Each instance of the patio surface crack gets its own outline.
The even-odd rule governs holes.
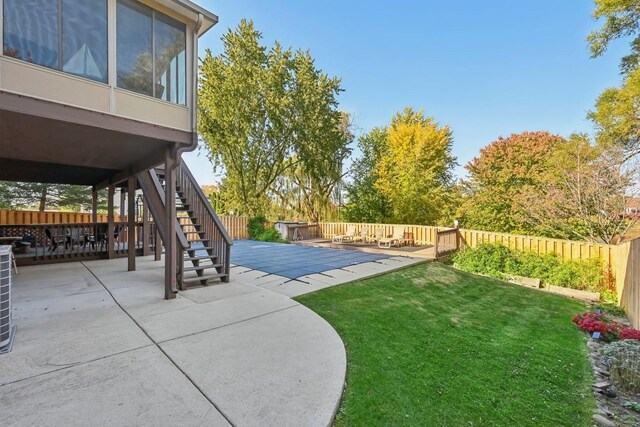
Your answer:
[[[80,362],[75,362],[67,364],[62,364],[58,365],[54,364],[48,364],[51,366],[59,366],[58,368],[45,372],[40,373],[23,378],[8,382],[0,384],[0,387],[2,387],[13,384],[28,380],[42,376],[61,371],[75,367],[84,365],[105,359],[124,354],[130,352],[135,351],[152,346],[152,344],[149,344],[133,348],[132,348],[93,359]]]
[[[184,376],[200,393],[221,415],[231,426],[236,427],[236,426],[222,410],[213,402],[195,382],[170,356],[167,352],[165,352],[159,344],[137,321],[120,303],[115,297],[111,291],[89,267],[82,261],[80,263],[84,266],[103,287],[109,294],[115,303],[134,323],[149,339],[153,344]]]

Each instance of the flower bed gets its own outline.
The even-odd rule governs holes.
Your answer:
[[[640,340],[640,331],[623,324],[613,319],[604,313],[598,312],[587,312],[576,315],[572,321],[582,330],[591,334],[598,333],[600,339],[606,342],[629,339]]]

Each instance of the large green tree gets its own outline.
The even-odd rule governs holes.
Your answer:
[[[604,23],[601,28],[591,33],[587,39],[592,57],[597,57],[604,54],[612,41],[621,38],[631,38],[631,52],[622,58],[620,67],[623,73],[629,73],[637,68],[640,63],[640,0],[595,0],[595,9],[592,16],[597,20],[603,19]]]
[[[361,222],[384,223],[391,219],[393,212],[388,198],[374,186],[378,178],[376,166],[386,148],[388,133],[388,128],[375,128],[358,138],[358,145],[361,155],[354,161],[350,171],[351,181],[347,186],[347,191],[346,195],[347,201],[344,212],[344,218],[348,221]]]
[[[623,149],[625,160],[633,159],[640,154],[640,70],[638,66],[640,62],[640,0],[595,0],[594,19],[605,19],[602,27],[590,34],[588,38],[589,45],[593,57],[602,56],[612,41],[621,38],[630,38],[630,53],[621,59],[621,68],[624,78],[622,85],[618,88],[607,88],[597,99],[594,111],[590,112],[588,116],[595,124],[597,133],[596,138],[599,145],[612,149],[618,147]]]
[[[390,202],[393,222],[416,224],[435,224],[442,221],[449,201],[448,194],[452,186],[453,178],[452,172],[456,163],[451,151],[453,139],[449,126],[441,126],[431,117],[426,117],[423,111],[416,111],[410,108],[406,108],[393,117],[388,131],[385,149],[381,154],[375,168],[377,176],[375,187]]]
[[[546,170],[546,161],[556,146],[564,141],[563,137],[545,132],[524,132],[520,134],[514,134],[506,138],[502,137],[480,150],[480,155],[472,160],[465,166],[470,177],[464,182],[466,196],[459,212],[462,226],[481,230],[505,232],[533,232],[533,227],[523,218],[524,214],[517,201],[522,194],[541,184],[541,179]]]
[[[349,140],[341,128],[342,118],[336,97],[341,91],[339,79],[325,74],[315,67],[314,61],[309,52],[286,49],[276,42],[269,49],[260,43],[261,36],[251,21],[243,20],[235,30],[229,30],[222,38],[225,52],[215,57],[208,49],[202,61],[199,95],[199,130],[214,166],[225,171],[224,194],[228,207],[241,214],[253,215],[265,212],[274,197],[274,185],[277,179],[300,169],[301,176],[322,177],[335,173],[336,153],[343,153]]]
[[[640,68],[631,72],[626,76],[620,88],[608,88],[597,99],[594,111],[590,112],[588,116],[594,123],[596,127],[596,136],[599,144],[606,147],[620,146],[626,153],[626,159],[630,159],[640,154]]]

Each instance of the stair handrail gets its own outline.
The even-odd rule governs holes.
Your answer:
[[[158,195],[164,195],[165,191],[162,186],[158,177],[154,169],[151,169],[138,175],[138,182],[144,193],[145,193],[146,184],[143,177],[141,175],[145,173],[148,173]],[[180,245],[185,249],[189,247],[186,237],[182,231],[177,218],[175,219],[176,227],[175,225],[177,239]],[[154,220],[164,214],[156,211],[155,213],[155,206],[150,202],[148,206]],[[164,239],[166,237],[166,230],[162,221],[156,221],[156,226]],[[165,205],[165,197],[160,197],[160,202]]]
[[[233,241],[226,229],[213,209],[209,200],[204,193],[187,166],[183,160],[178,167],[183,168],[185,172],[191,183],[195,189],[196,193],[199,197],[216,225],[225,241],[229,246],[233,246]]]

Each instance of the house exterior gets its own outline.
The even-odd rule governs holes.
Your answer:
[[[198,38],[217,23],[217,16],[188,0],[0,0],[0,30],[3,48],[0,54],[0,180],[87,185],[97,190],[108,187],[112,196],[115,186],[126,186],[133,201],[136,189],[146,189],[145,198],[152,206],[155,201],[154,219],[163,236],[166,259],[166,286],[175,290],[176,270],[182,268],[177,260],[180,235],[176,239],[176,199],[190,209],[185,195],[176,193],[176,182],[181,153],[197,147],[196,116]],[[143,175],[162,165],[167,197],[148,175],[145,188]],[[135,268],[135,255],[130,248],[130,269]],[[183,251],[189,247],[183,238]],[[165,295],[171,297],[170,288]]]
[[[640,198],[632,197],[627,200],[627,201],[625,209],[625,214],[632,217],[636,217],[640,216]]]

